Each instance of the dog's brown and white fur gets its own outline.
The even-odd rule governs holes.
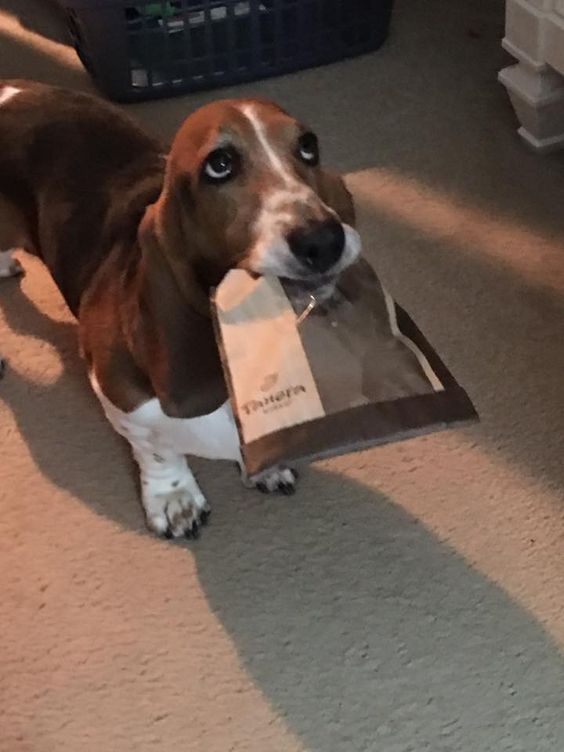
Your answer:
[[[252,99],[218,101],[195,112],[183,123],[168,153],[115,108],[91,97],[30,82],[0,82],[0,202],[12,219],[0,229],[0,277],[16,275],[22,270],[10,251],[21,247],[43,259],[79,324],[80,345],[93,387],[113,427],[129,441],[140,469],[142,498],[149,528],[166,536],[196,535],[210,508],[186,462],[186,455],[240,462],[238,437],[227,397],[209,313],[209,293],[229,269],[238,267],[318,285],[330,281],[359,254],[352,201],[341,179],[331,176],[298,150],[305,128],[274,104]],[[330,267],[298,256],[288,239],[337,220],[342,232],[343,244]],[[276,468],[250,481],[266,490],[292,491],[295,477],[290,469]],[[228,180],[215,180],[226,149],[232,170]],[[325,251],[318,232],[314,254]]]

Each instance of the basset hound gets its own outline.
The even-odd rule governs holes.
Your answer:
[[[317,287],[330,284],[360,253],[352,200],[342,180],[321,169],[316,135],[270,101],[249,98],[217,101],[194,112],[183,122],[168,152],[115,107],[91,96],[32,82],[0,81],[0,200],[14,220],[0,229],[0,277],[21,274],[20,263],[11,256],[13,248],[23,248],[43,259],[78,324],[80,346],[91,383],[111,424],[130,444],[140,470],[142,501],[149,529],[167,537],[196,537],[211,510],[187,463],[186,455],[241,463],[237,431],[228,400],[210,314],[210,292],[231,268],[244,268],[256,274],[269,274]],[[243,481],[264,491],[293,492],[296,476],[291,469],[276,467],[260,476]]]

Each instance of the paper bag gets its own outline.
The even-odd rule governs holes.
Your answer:
[[[242,454],[247,472],[252,475],[276,464],[312,460],[402,439],[474,420],[478,417],[469,398],[412,321],[383,288],[371,266],[361,259],[342,274],[335,286],[313,291],[273,277],[255,277],[242,270],[231,271],[213,294],[212,305],[217,340],[240,439]]]

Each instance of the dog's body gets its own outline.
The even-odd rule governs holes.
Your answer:
[[[225,100],[196,111],[182,126],[168,155],[117,109],[91,97],[33,83],[14,81],[0,83],[0,203],[12,221],[0,228],[0,276],[11,276],[22,271],[10,250],[21,247],[41,257],[79,323],[80,343],[92,385],[113,427],[129,441],[141,470],[142,498],[150,528],[167,536],[194,535],[210,510],[186,462],[185,454],[240,462],[238,436],[227,397],[209,311],[209,293],[230,268],[239,267],[317,284],[328,282],[357,256],[359,245],[352,204],[343,183],[317,168],[315,138],[275,105],[257,100]],[[292,491],[295,476],[289,469],[277,468],[252,481],[267,490]]]

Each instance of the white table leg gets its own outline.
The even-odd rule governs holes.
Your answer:
[[[502,45],[519,62],[502,70],[499,74],[499,79],[506,88],[520,123],[519,133],[528,144],[541,153],[564,148],[564,57],[564,0],[507,0],[506,11],[506,33]]]

